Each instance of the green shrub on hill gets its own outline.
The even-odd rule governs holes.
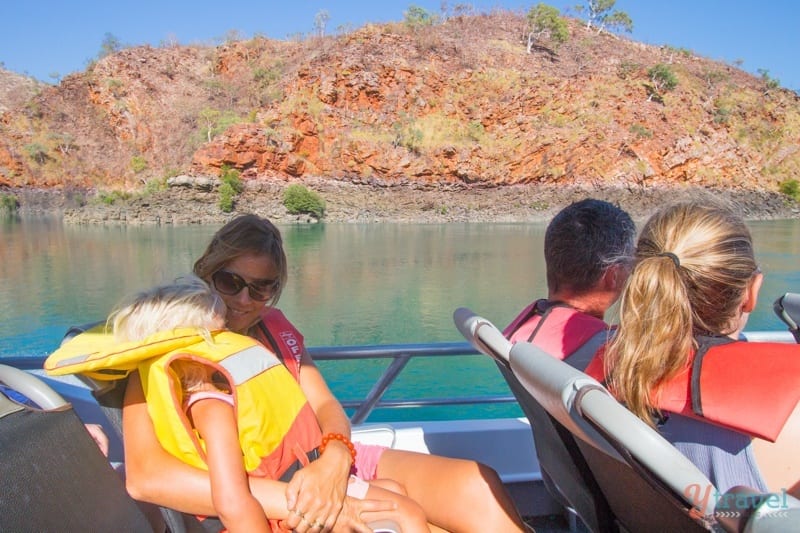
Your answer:
[[[140,155],[136,155],[131,158],[130,166],[132,171],[136,174],[140,173],[147,169],[148,166],[145,157]]]
[[[233,211],[235,201],[235,197],[243,191],[244,187],[240,177],[240,172],[227,166],[223,166],[222,171],[220,176],[221,184],[219,188],[219,208],[226,213]]]
[[[19,207],[19,202],[16,196],[12,194],[0,193],[0,216],[8,216],[12,215],[16,213]]]
[[[108,205],[112,205],[119,201],[125,201],[131,198],[131,194],[125,191],[115,190],[110,191],[98,191],[96,199],[101,203]]]
[[[283,204],[291,214],[309,214],[320,220],[324,214],[325,208],[325,200],[317,193],[308,189],[304,186],[299,184],[291,184],[284,190],[283,199]]]
[[[789,179],[779,184],[779,189],[781,193],[795,200],[800,200],[800,183],[795,179]]]
[[[226,165],[222,167],[221,172],[220,179],[223,184],[228,184],[235,194],[238,194],[242,192],[244,188],[243,184],[240,178],[240,171],[233,169]]]
[[[223,183],[219,188],[219,199],[218,206],[222,212],[229,213],[233,211],[234,203],[234,199],[237,194],[229,183]]]
[[[161,178],[152,178],[148,180],[145,184],[144,191],[144,195],[150,195],[162,191],[166,190],[168,188],[166,176]]]
[[[29,158],[41,165],[45,163],[49,158],[48,152],[47,148],[43,145],[39,143],[31,143],[24,146],[24,148]]]

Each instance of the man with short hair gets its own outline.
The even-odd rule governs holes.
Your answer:
[[[620,208],[602,200],[585,199],[568,206],[559,212],[548,225],[545,236],[544,251],[547,273],[548,297],[532,303],[521,312],[503,332],[512,342],[526,341],[536,345],[552,355],[567,362],[582,371],[599,347],[607,338],[608,327],[604,320],[604,314],[617,299],[629,272],[629,266],[635,250],[636,227],[630,216]]]
[[[635,249],[636,229],[631,217],[624,211],[610,203],[594,199],[586,199],[567,206],[552,219],[546,230],[544,248],[547,273],[548,294],[546,299],[537,300],[524,309],[502,333],[513,342],[529,342],[580,370],[585,368],[597,350],[608,339],[609,327],[604,321],[604,314],[617,299],[627,278]],[[531,424],[543,481],[551,494],[580,518],[592,532],[616,528],[612,514],[573,437],[542,408],[519,382],[509,368],[497,364]]]

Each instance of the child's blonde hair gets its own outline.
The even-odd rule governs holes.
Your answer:
[[[223,327],[226,308],[224,302],[203,280],[194,275],[188,275],[178,279],[172,283],[158,286],[136,294],[123,302],[109,317],[107,323],[113,326],[113,331],[116,339],[122,342],[141,340],[154,333],[181,327],[196,327],[208,330]]]
[[[112,324],[115,338],[121,342],[136,341],[141,340],[159,331],[166,331],[181,327],[195,327],[200,329],[203,336],[210,340],[210,330],[223,327],[226,308],[224,302],[203,280],[193,274],[178,278],[174,283],[157,286],[134,295],[121,304],[109,317],[108,324]],[[178,359],[171,364],[184,390],[188,392],[200,390],[209,379],[209,368],[198,362]]]

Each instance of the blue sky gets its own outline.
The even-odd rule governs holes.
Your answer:
[[[400,21],[410,5],[417,5],[435,13],[441,10],[441,0],[397,1],[393,0],[349,1],[300,0],[277,2],[270,0],[187,1],[165,0],[101,0],[10,0],[4,3],[0,20],[0,61],[5,69],[33,76],[43,81],[54,82],[53,73],[61,76],[85,69],[88,61],[98,55],[105,34],[110,33],[125,45],[150,44],[154,46],[167,42],[216,44],[234,30],[245,38],[258,34],[277,39],[313,31],[315,14],[324,9],[331,16],[327,26],[329,33],[341,27],[357,27],[369,22]],[[617,0],[615,8],[628,13],[634,24],[633,39],[651,44],[664,44],[691,50],[701,56],[730,63],[740,60],[743,69],[756,74],[763,68],[784,87],[800,92],[800,64],[793,55],[800,50],[800,2],[793,0],[767,0],[761,3],[725,0]],[[484,12],[496,7],[525,11],[539,1],[521,2],[513,0],[474,1],[470,2],[449,0],[448,5],[469,4]],[[543,2],[563,10],[585,2],[581,0],[552,0]]]

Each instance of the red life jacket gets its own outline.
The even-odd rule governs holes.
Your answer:
[[[800,399],[800,348],[797,344],[736,341],[727,337],[697,337],[699,348],[681,372],[660,386],[656,404],[657,409],[691,417],[774,442]],[[601,353],[587,369],[586,373],[599,380],[603,379],[603,358]]]
[[[552,356],[565,361],[575,368],[584,369],[596,352],[607,340],[610,332],[608,325],[602,320],[577,310],[569,305],[557,302],[552,302],[542,299],[533,303],[523,310],[503,331],[504,336],[512,342],[529,342],[541,348]]]
[[[698,337],[699,347],[691,362],[691,366],[660,388],[658,407],[666,411],[688,415],[774,442],[800,399],[800,345],[784,343],[762,343],[738,341],[725,337]]]
[[[272,349],[299,383],[300,362],[305,349],[303,336],[291,323],[278,308],[266,308],[261,315],[261,319],[257,325],[256,339],[266,346]]]

